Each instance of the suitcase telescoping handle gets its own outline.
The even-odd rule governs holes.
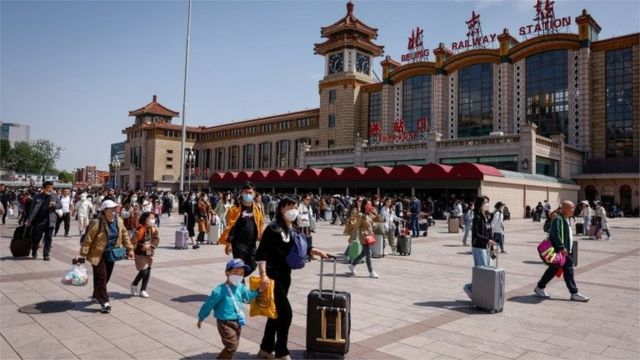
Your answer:
[[[489,267],[490,265],[491,259],[491,255],[492,247],[487,242],[487,256],[489,256]],[[495,259],[496,265],[495,263],[495,268],[498,268],[498,259],[499,257],[497,252],[495,252]]]
[[[336,258],[337,257],[333,256],[329,258],[333,261],[333,281],[332,297],[335,297],[336,280],[337,268],[337,263]],[[324,269],[324,265],[325,259],[321,259],[320,268],[320,281],[319,288],[321,297],[322,295],[323,285]]]

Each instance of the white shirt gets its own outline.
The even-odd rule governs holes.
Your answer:
[[[62,209],[63,213],[68,213],[70,212],[70,208],[71,200],[70,196],[65,196],[67,197],[61,197],[60,200],[62,205]]]
[[[398,222],[402,221],[402,219],[396,216],[394,210],[395,209],[390,209],[384,206],[383,206],[380,213],[385,231],[395,230],[395,226],[394,221],[398,221]]]
[[[570,254],[572,250],[573,240],[573,232],[571,229],[571,224],[569,220],[570,219],[565,218],[566,225],[568,226],[570,230],[568,231],[569,235],[569,248],[568,250]]]
[[[307,206],[303,203],[302,202],[299,206],[298,211],[298,218],[297,222],[298,226],[303,227],[309,227],[310,225],[310,221],[309,219],[312,214],[312,212],[311,208]]]
[[[76,208],[79,217],[88,217],[89,215],[90,210],[93,210],[93,204],[87,199],[83,200],[79,200],[76,204]]]
[[[503,220],[503,216],[502,212],[496,210],[493,215],[491,222],[492,231],[495,233],[503,233],[504,231]]]

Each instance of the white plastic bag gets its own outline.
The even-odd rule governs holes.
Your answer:
[[[14,211],[12,207],[8,207],[8,215],[9,217],[13,217],[14,215]]]
[[[66,273],[61,282],[66,285],[81,286],[85,286],[88,282],[88,277],[87,270],[84,266],[80,265],[74,265],[71,270]]]

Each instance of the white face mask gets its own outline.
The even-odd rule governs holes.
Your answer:
[[[137,202],[137,197],[131,197],[131,201],[132,203]]]
[[[229,276],[229,281],[235,286],[236,286],[241,283],[244,277],[241,275],[235,275],[233,274]]]
[[[147,226],[152,227],[150,226],[155,226],[156,222],[155,219],[151,219],[147,220]]]
[[[291,209],[285,212],[285,217],[289,222],[293,222],[298,216],[298,210],[296,209]]]
[[[483,203],[483,211],[486,212],[490,211],[490,205],[489,203],[485,203],[484,205]]]
[[[191,196],[190,199],[191,201],[195,201],[196,197],[197,196]]]

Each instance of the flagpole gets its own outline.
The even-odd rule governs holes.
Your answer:
[[[182,116],[182,134],[181,138],[180,177],[180,184],[179,191],[184,191],[184,180],[185,158],[185,151],[186,129],[185,119],[186,107],[187,86],[188,82],[188,72],[189,58],[190,40],[191,18],[191,10],[192,4],[191,0],[188,0],[188,21],[187,26],[186,49],[185,56],[184,79],[183,93]]]

